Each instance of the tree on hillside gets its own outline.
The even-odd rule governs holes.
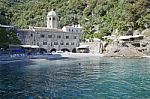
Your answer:
[[[3,17],[4,15],[2,12],[6,12],[5,15],[7,20],[10,20],[11,25],[16,25],[20,27],[21,28],[25,28],[29,26],[46,26],[46,16],[49,11],[53,8],[54,8],[58,15],[60,28],[61,28],[65,25],[78,24],[78,23],[85,27],[84,31],[90,35],[89,33],[93,34],[93,26],[95,26],[99,25],[99,28],[98,33],[101,33],[105,35],[112,33],[117,30],[118,31],[118,35],[125,35],[127,31],[131,29],[134,30],[142,30],[149,27],[150,21],[149,22],[150,16],[150,1],[148,0],[1,0],[0,2],[0,17]]]
[[[9,31],[3,28],[0,28],[0,36],[1,34],[0,39],[0,47],[7,46],[10,44],[20,44],[21,43],[17,37],[15,30],[9,30]]]

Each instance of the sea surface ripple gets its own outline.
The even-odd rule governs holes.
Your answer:
[[[137,59],[119,58],[107,58],[93,57],[91,58],[68,59],[54,60],[34,60],[31,62],[22,62],[6,64],[0,65],[0,99],[150,99],[150,60],[145,58],[141,59],[135,58]]]

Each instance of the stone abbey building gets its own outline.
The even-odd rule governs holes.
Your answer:
[[[80,37],[82,33],[82,27],[80,25],[72,26],[65,26],[61,29],[59,29],[57,28],[58,24],[58,17],[55,11],[52,10],[48,13],[47,18],[47,27],[29,27],[29,29],[20,29],[17,34],[23,45],[37,45],[41,48],[43,48],[45,49],[49,52],[54,51],[68,51],[72,52],[75,48],[79,46],[80,41]]]

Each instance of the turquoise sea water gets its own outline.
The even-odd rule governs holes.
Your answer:
[[[150,99],[150,59],[138,59],[104,58],[92,57],[94,58],[74,59],[50,60],[35,60],[32,62],[25,63],[27,62],[9,63],[11,64],[0,65],[0,99]]]

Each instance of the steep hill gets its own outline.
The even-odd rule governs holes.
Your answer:
[[[79,23],[83,25],[85,30],[85,33],[90,34],[94,33],[94,26],[98,27],[99,33],[102,33],[102,35],[105,35],[109,34],[117,30],[119,34],[124,34],[130,29],[134,30],[137,29],[141,30],[150,27],[150,1],[148,0],[0,0],[0,23],[3,24],[10,24],[19,26],[21,28],[25,28],[29,26],[46,26],[46,16],[49,11],[53,8],[58,13],[60,26],[58,27],[61,27],[65,25],[75,24]],[[98,37],[101,37],[101,35],[98,35]]]

